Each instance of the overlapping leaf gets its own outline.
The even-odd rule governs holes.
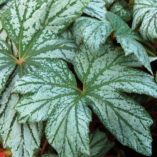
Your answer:
[[[90,134],[90,151],[91,149],[90,157],[104,157],[109,150],[114,146],[114,143],[109,141],[108,138],[105,133],[102,132],[98,130],[94,133]],[[84,157],[83,155],[82,157]]]
[[[72,39],[65,38],[58,35],[64,30],[82,13],[84,8],[88,4],[89,0],[77,0],[79,1],[71,0],[67,1],[63,0],[54,1],[50,0],[14,0],[11,7],[6,10],[1,17],[3,29],[7,32],[8,39],[15,45],[3,43],[5,42],[0,40],[0,100],[0,109],[1,135],[4,145],[5,146],[11,148],[13,153],[13,157],[33,157],[35,150],[39,148],[40,142],[41,129],[39,125],[29,124],[24,124],[20,125],[17,121],[17,114],[14,109],[16,104],[19,99],[17,95],[13,95],[10,93],[6,94],[6,88],[10,87],[9,83],[20,71],[23,74],[40,67],[42,63],[40,62],[46,62],[46,59],[55,58],[62,58],[66,60],[71,61],[75,55],[75,51],[76,47]],[[17,135],[18,133],[18,138],[14,139]]]
[[[94,17],[98,18],[99,19],[103,19],[105,16],[106,11],[107,11],[105,7],[105,1],[103,0],[92,0],[89,4],[84,11],[85,14],[86,12],[86,14],[91,16]]]
[[[86,156],[82,155],[79,157],[104,157],[104,156],[114,145],[114,143],[108,140],[108,139],[105,133],[102,132],[98,130],[95,132],[90,134],[90,156]],[[49,153],[50,154],[45,154],[41,157],[57,157],[57,155],[55,154]]]
[[[106,7],[112,4],[115,0],[91,0],[91,1],[84,11],[84,13],[92,17],[94,17],[100,19],[104,19],[105,17],[105,15],[107,11]]]
[[[123,20],[118,16],[110,12],[109,11],[106,15],[108,20],[109,20],[115,32],[114,36],[115,35],[116,36],[118,43],[120,43],[125,52],[126,55],[133,54],[134,54],[141,63],[151,72],[152,72],[151,69],[149,58],[145,49],[142,45],[138,40],[138,38],[135,34]]]
[[[60,32],[72,22],[75,18],[81,14],[81,10],[88,4],[89,0],[80,1],[80,0],[76,1],[72,0],[68,1],[64,0],[64,1],[38,0],[39,1],[35,0],[28,1],[28,0],[19,1],[21,0],[16,0],[12,8],[7,11],[2,18],[2,20],[3,24],[12,40],[21,47],[19,47],[19,53],[23,54],[28,48],[27,45],[31,43],[33,39],[34,44],[41,44],[41,40],[44,41],[44,39],[50,38],[50,34],[51,36],[53,32],[55,34]],[[29,50],[32,46],[30,45]]]
[[[19,119],[21,122],[30,121],[39,121],[48,119],[46,130],[46,134],[50,144],[56,149],[61,157],[77,157],[81,154],[90,155],[88,131],[89,122],[91,121],[91,112],[87,105],[89,105],[97,115],[108,130],[113,133],[121,143],[130,147],[143,154],[147,155],[151,155],[151,143],[152,141],[149,129],[152,123],[151,119],[145,110],[130,98],[125,95],[124,92],[133,93],[144,94],[157,97],[157,86],[153,78],[149,75],[131,68],[136,63],[130,58],[126,58],[121,52],[111,50],[100,57],[100,56],[91,55],[88,49],[82,48],[81,53],[76,58],[74,64],[75,70],[79,78],[83,84],[83,90],[78,89],[75,78],[63,61],[55,60],[52,62],[45,62],[42,66],[45,70],[42,69],[38,71],[33,72],[27,76],[23,77],[16,85],[15,91],[25,95],[15,108],[21,114]]]
[[[27,80],[22,80],[18,82],[18,87],[23,86],[21,89],[21,93],[25,93],[29,91],[34,92],[38,91],[37,93],[23,98],[20,104],[24,107],[18,109],[22,111],[25,107],[25,112],[20,118],[21,121],[27,121],[25,120],[34,121],[38,121],[47,119],[49,117],[46,130],[47,138],[49,141],[59,153],[61,157],[77,157],[83,154],[89,155],[90,152],[89,147],[89,132],[88,127],[91,120],[91,113],[89,109],[85,107],[85,100],[80,98],[80,96],[76,89],[76,82],[73,76],[63,61],[55,61],[51,62],[47,62],[42,65],[43,69],[36,71],[36,76],[40,76],[37,78],[32,75],[24,78]],[[50,76],[47,75],[49,72]]]
[[[130,21],[132,17],[132,9],[128,8],[130,7],[127,8],[122,5],[121,2],[118,1],[114,3],[111,8],[110,11],[121,17],[122,19],[126,21]]]
[[[153,40],[157,38],[157,6],[157,1],[155,0],[135,0],[134,3],[134,12],[133,27],[134,29],[139,28],[141,35],[142,33],[143,38],[149,40]]]
[[[111,34],[113,30],[110,24],[107,20],[100,21],[96,19],[85,17],[80,17],[75,23],[73,29],[73,33],[76,40],[76,42],[78,45],[85,44],[87,46],[91,48],[91,50],[99,50],[101,46],[105,43],[109,35]],[[80,33],[81,32],[83,33]]]
[[[35,153],[39,148],[40,146],[40,142],[42,134],[42,124],[19,124],[17,120],[18,115],[17,114],[14,108],[15,108],[16,103],[19,101],[19,96],[16,94],[11,94],[15,79],[9,84],[11,85],[7,88],[5,90],[2,97],[0,99],[0,134],[3,142],[3,146],[6,148],[10,148],[12,152],[12,157],[33,157]]]
[[[20,1],[22,0],[15,0],[11,7],[3,14],[2,19],[2,23],[3,27],[6,31],[9,38],[15,43],[17,50],[16,54],[14,55],[15,59],[14,62],[19,65],[21,71],[26,72],[30,70],[36,66],[40,66],[40,61],[44,59],[51,58],[62,58],[71,61],[75,54],[75,45],[73,41],[69,39],[64,39],[56,35],[61,32],[82,13],[84,7],[88,4],[89,0],[78,1],[72,0],[68,1],[64,0],[65,1],[37,0],[32,0],[30,1],[26,0]]]
[[[10,0],[0,0],[0,5],[9,1]]]

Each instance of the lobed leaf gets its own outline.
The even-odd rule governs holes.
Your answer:
[[[11,44],[8,45],[3,42],[0,42],[0,68],[1,72],[0,77],[0,92],[1,96],[0,105],[1,103],[0,109],[1,113],[0,116],[1,134],[5,147],[12,148],[13,156],[29,157],[27,156],[33,157],[35,150],[39,148],[41,136],[41,125],[36,124],[32,123],[20,124],[17,121],[17,117],[18,115],[14,109],[15,106],[19,99],[18,96],[19,95],[5,94],[6,87],[10,87],[9,82],[16,76],[20,73],[25,74],[38,68],[40,69],[42,64],[48,59],[55,58],[62,58],[68,61],[72,61],[75,54],[76,46],[72,39],[66,38],[61,36],[60,33],[68,27],[83,11],[89,0],[74,1],[74,0],[67,1],[35,0],[14,0],[10,7],[4,12],[1,18],[2,22],[2,26],[5,30],[9,39],[11,43],[15,43],[15,47]],[[14,140],[14,139],[17,133],[20,135]],[[6,114],[9,113],[9,116]],[[15,51],[11,50],[14,49]]]
[[[76,82],[73,76],[67,68],[66,64],[62,61],[57,61],[50,62],[46,62],[43,66],[42,64],[43,69],[36,71],[35,75],[30,74],[25,80],[19,80],[15,86],[17,90],[21,89],[20,91],[23,93],[27,93],[28,89],[26,86],[30,86],[33,93],[32,95],[25,96],[17,106],[18,110],[22,112],[25,107],[25,113],[19,118],[22,122],[27,120],[32,121],[38,121],[47,119],[49,117],[47,125],[46,132],[49,143],[53,145],[61,156],[67,157],[71,156],[75,157],[79,156],[80,153],[89,154],[89,146],[88,127],[91,120],[91,114],[89,109],[85,108],[84,100],[81,101],[79,100],[80,96],[75,90]],[[37,86],[31,86],[33,80]],[[51,75],[50,77],[46,74],[48,73]],[[37,81],[36,76],[39,76]],[[24,88],[17,88],[21,86]],[[28,105],[30,106],[28,109]]]
[[[121,143],[145,155],[151,155],[151,145],[152,139],[150,133],[150,126],[152,125],[152,121],[150,117],[143,107],[139,106],[139,104],[124,94],[125,93],[133,93],[151,95],[149,96],[157,97],[157,86],[153,78],[148,74],[132,68],[133,62],[132,58],[126,58],[121,51],[117,51],[116,49],[102,53],[105,55],[92,55],[88,48],[82,48],[80,52],[75,59],[74,64],[74,68],[77,75],[83,84],[83,89],[81,90],[77,88],[76,80],[64,62],[60,60],[55,60],[52,62],[45,62],[42,66],[45,70],[34,71],[30,74],[22,78],[16,85],[14,91],[25,94],[22,100],[17,104],[16,109],[20,115],[19,119],[21,122],[30,121],[39,121],[49,119],[46,128],[46,134],[50,144],[55,148],[61,157],[76,157],[83,154],[88,156],[90,152],[89,145],[89,139],[88,135],[89,131],[88,127],[91,120],[91,108],[97,115],[108,130],[116,136]]]
[[[59,35],[62,31],[66,29],[78,16],[80,16],[87,4],[88,4],[89,0],[77,0],[79,1],[72,0],[68,1],[64,0],[64,1],[58,0],[60,1],[44,0],[14,0],[12,6],[4,12],[2,18],[1,17],[3,27],[6,31],[9,39],[10,39],[15,43],[16,47],[16,53],[12,56],[14,56],[14,63],[18,65],[19,70],[22,75],[26,73],[36,67],[39,67],[43,59],[52,58],[62,58],[70,62],[72,61],[75,54],[76,46],[73,40],[64,38]]]
[[[42,134],[42,124],[26,123],[28,124],[19,124],[17,120],[18,116],[18,115],[15,110],[15,106],[19,100],[19,96],[16,94],[11,94],[13,86],[15,80],[13,80],[8,88],[6,88],[4,93],[0,99],[0,133],[3,143],[3,147],[6,148],[10,148],[12,153],[12,157],[33,157],[36,152],[39,148],[40,146],[40,142]]]

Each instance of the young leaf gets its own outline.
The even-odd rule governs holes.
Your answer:
[[[112,51],[112,50],[105,53],[101,56],[92,55],[88,49],[82,48],[80,53],[77,56],[74,63],[74,67],[77,74],[83,85],[83,90],[78,89],[76,83],[75,78],[69,70],[65,62],[59,60],[55,60],[52,62],[46,62],[42,65],[43,69],[35,71],[19,80],[15,86],[14,92],[25,94],[16,107],[16,110],[21,114],[19,119],[21,122],[30,121],[39,121],[47,119],[46,134],[50,144],[55,148],[61,157],[77,157],[81,154],[88,155],[90,154],[89,143],[89,139],[88,135],[89,131],[88,127],[91,120],[91,112],[88,106],[90,106],[100,119],[106,128],[116,136],[121,143],[130,147],[141,153],[149,156],[151,153],[151,144],[152,140],[149,129],[152,124],[152,120],[146,111],[133,100],[124,94],[125,92],[132,93],[144,94],[157,97],[157,85],[154,81],[153,77],[143,72],[132,68],[133,60],[124,56],[123,53],[116,50]]]
[[[112,26],[114,31],[115,31],[115,35],[117,39],[117,42],[120,43],[125,52],[126,55],[133,54],[137,57],[137,58],[148,70],[148,71],[152,73],[151,67],[150,65],[150,61],[146,51],[144,47],[138,42],[138,38],[135,34],[123,20],[118,16],[112,13],[108,12],[106,15],[108,20],[109,20]]]
[[[15,110],[14,108],[17,103],[19,100],[19,96],[16,94],[11,94],[11,93],[14,83],[15,80],[13,80],[8,88],[5,89],[5,91],[0,99],[0,133],[3,143],[4,148],[10,148],[12,152],[12,157],[33,157],[35,152],[39,149],[41,136],[42,136],[42,124],[32,124],[34,123],[28,124],[30,123],[24,124],[19,124],[17,120],[18,115]]]
[[[76,37],[76,42],[78,45],[83,44],[90,47],[92,51],[93,50],[99,50],[102,44],[104,44],[109,36],[112,32],[113,31],[111,26],[109,22],[106,20],[100,21],[96,19],[85,17],[80,17],[75,23],[73,28],[73,32],[75,39]],[[81,32],[83,33],[80,33]]]
[[[157,28],[157,22],[156,18],[157,14],[157,1],[155,0],[134,0],[134,13],[133,26],[132,24],[133,29],[140,28],[140,30],[139,30],[144,39],[151,40],[151,41],[157,38],[157,31],[156,26]]]

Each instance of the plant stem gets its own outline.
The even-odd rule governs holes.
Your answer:
[[[43,155],[45,151],[47,146],[48,146],[48,142],[49,141],[45,140],[40,150],[39,154],[42,155]]]

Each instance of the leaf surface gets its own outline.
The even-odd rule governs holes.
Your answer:
[[[9,47],[5,42],[1,41],[0,42],[0,95],[1,93],[4,89],[7,81],[9,77],[14,70],[16,65],[15,64],[13,61],[12,57],[14,56],[10,53],[10,51]]]
[[[75,55],[75,51],[76,47],[72,39],[67,39],[56,34],[60,33],[80,15],[87,4],[89,0],[76,1],[72,0],[68,1],[64,0],[65,1],[37,0],[22,0],[15,0],[12,5],[13,6],[9,8],[3,13],[2,20],[2,27],[6,30],[8,38],[12,40],[15,44],[15,52],[12,51],[12,45],[8,45],[3,42],[0,43],[0,68],[1,72],[0,77],[0,93],[2,93],[1,97],[4,99],[4,104],[2,101],[1,110],[2,110],[1,114],[2,118],[1,119],[2,131],[1,135],[3,139],[5,146],[12,148],[13,154],[15,156],[27,156],[33,156],[34,150],[38,148],[40,143],[39,142],[41,137],[37,134],[40,134],[40,129],[35,125],[31,125],[27,124],[23,125],[18,124],[17,119],[17,115],[14,109],[17,98],[13,95],[11,100],[5,96],[5,89],[9,84],[13,76],[20,73],[24,74],[41,67],[42,62],[46,62],[46,59],[55,58],[62,58],[66,60],[71,61]],[[15,131],[19,132],[19,136],[16,141],[12,140],[15,135]],[[6,117],[6,111],[10,113],[10,117]],[[8,126],[4,126],[5,123]]]
[[[89,15],[93,17],[97,17],[95,18],[101,19],[105,18],[106,11],[107,11],[105,7],[105,1],[103,0],[92,0],[86,8],[85,7],[84,13],[87,13],[85,14]]]
[[[104,156],[114,145],[114,143],[109,141],[108,138],[105,133],[102,132],[98,130],[93,133],[90,133],[90,156],[86,156],[82,155],[79,157],[104,157]],[[51,154],[45,154],[41,157],[59,157],[55,154],[49,153]]]
[[[80,17],[75,23],[73,29],[73,33],[76,39],[76,43],[79,45],[84,44],[87,46],[92,50],[99,50],[101,46],[105,43],[108,37],[109,37],[113,30],[110,24],[107,20],[100,21],[96,19],[85,17]],[[83,33],[80,33],[81,32]]]
[[[40,142],[42,134],[42,124],[33,124],[35,123],[28,124],[30,123],[24,124],[19,124],[17,120],[18,116],[18,115],[15,110],[15,106],[19,100],[19,96],[16,94],[11,94],[11,93],[13,86],[15,80],[13,80],[8,88],[5,89],[5,91],[0,99],[0,133],[3,143],[4,148],[10,148],[12,153],[12,157],[33,157],[35,153],[36,153],[40,146]]]
[[[145,94],[151,96],[157,97],[157,86],[153,78],[149,74],[133,69],[131,65],[135,64],[133,60],[125,57],[121,51],[117,51],[117,49],[106,52],[100,56],[92,55],[88,48],[82,48],[80,53],[76,56],[74,63],[74,68],[77,75],[83,84],[83,90],[78,89],[75,78],[63,61],[59,60],[55,60],[52,62],[46,62],[42,67],[47,70],[35,71],[21,79],[16,85],[14,92],[25,94],[23,98],[16,107],[16,110],[21,114],[19,119],[21,122],[30,121],[39,121],[48,119],[46,130],[46,134],[50,144],[56,149],[61,157],[78,157],[80,154],[89,155],[90,151],[89,146],[89,139],[88,135],[89,131],[88,127],[91,120],[91,113],[90,108],[92,108],[107,129],[116,136],[121,143],[128,146],[141,153],[149,156],[151,153],[151,145],[152,139],[150,133],[150,126],[152,125],[152,121],[146,110],[124,93],[130,93]]]
[[[129,27],[120,17],[112,13],[108,12],[106,16],[107,16],[107,18],[110,22],[112,26],[114,31],[115,31],[115,35],[118,43],[120,43],[125,52],[126,55],[133,54],[137,57],[137,58],[148,70],[148,71],[152,73],[149,57],[148,58],[147,52],[140,42],[139,43],[138,38],[137,36]]]
[[[97,131],[91,134],[90,135],[90,151],[91,151],[90,155],[91,153],[90,157],[104,157],[109,150],[114,146],[114,143],[109,141],[109,140],[105,133],[102,132],[98,130]],[[80,157],[84,157],[86,156],[82,156]]]
[[[61,58],[66,60],[70,62],[72,61],[75,55],[76,45],[72,39],[66,39],[60,36],[60,35],[75,19],[80,16],[87,4],[88,4],[89,0],[77,0],[79,1],[72,0],[66,1],[68,0],[60,0],[56,1],[48,0],[15,0],[12,5],[12,6],[7,9],[3,14],[1,19],[3,28],[6,30],[9,39],[10,39],[15,43],[16,47],[16,52],[14,55],[14,61],[18,66],[20,73],[24,74],[36,67],[40,67],[40,63],[43,59],[52,58]]]
[[[157,22],[156,18],[157,14],[157,1],[155,0],[135,0],[134,3],[134,10],[133,17],[134,15],[133,22],[133,26],[132,24],[133,29],[137,29],[135,28],[139,27],[139,30],[144,39],[148,40],[152,40],[151,41],[157,38],[157,31],[156,26],[157,28]]]

